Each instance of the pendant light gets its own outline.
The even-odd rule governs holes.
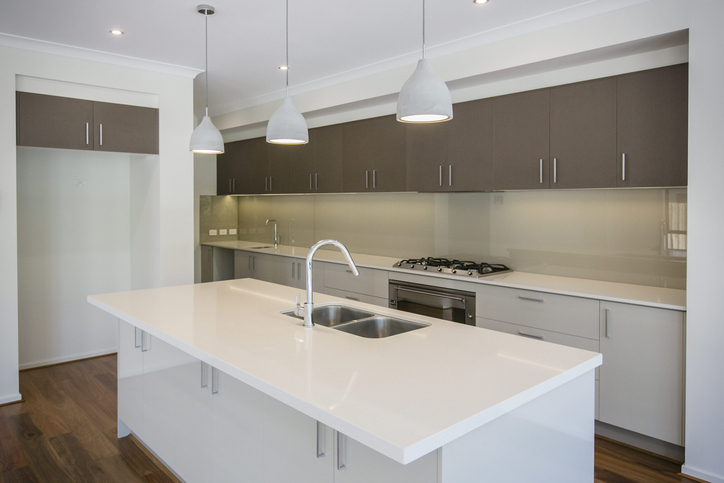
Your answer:
[[[214,7],[209,5],[197,5],[197,11],[205,16],[205,59],[206,57],[205,82],[206,108],[205,115],[192,134],[190,142],[190,150],[195,153],[204,154],[220,154],[224,153],[224,143],[221,134],[211,120],[208,114],[208,16],[215,13]]]
[[[447,121],[453,118],[453,112],[451,96],[448,88],[439,76],[435,73],[425,55],[425,0],[423,0],[422,45],[422,59],[420,59],[414,72],[403,86],[399,94],[397,106],[397,120],[402,122],[415,123],[427,123]]]
[[[286,64],[284,68],[286,79],[286,86],[285,97],[280,107],[274,112],[270,118],[267,126],[266,139],[267,143],[291,145],[304,144],[308,143],[308,130],[306,122],[302,114],[297,110],[288,94],[289,81],[288,77],[289,73],[289,15],[288,0],[286,0]]]

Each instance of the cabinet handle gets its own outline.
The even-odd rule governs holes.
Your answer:
[[[325,456],[326,442],[326,433],[325,426],[317,420],[317,458],[321,458]]]
[[[236,181],[235,177],[232,181],[232,186],[233,186],[232,190],[235,194],[236,190]]]
[[[452,186],[452,165],[449,165],[449,171],[448,176],[449,186]]]
[[[442,167],[440,164],[439,169],[439,185],[441,188],[442,184]]]
[[[557,158],[554,158],[553,175],[553,182],[556,183],[557,183]]]
[[[295,272],[295,268],[296,262],[292,262],[292,276],[291,274],[292,279],[296,279]]]
[[[85,129],[86,145],[89,145],[89,124],[90,123],[86,122]]]
[[[376,170],[373,170],[373,189],[376,189]]]
[[[622,181],[625,181],[626,179],[626,154],[624,153],[622,153]]]
[[[297,277],[300,281],[302,278],[302,262],[298,262]]]
[[[310,172],[309,177],[309,190],[311,191],[313,190],[312,183],[312,176],[313,176]]]
[[[268,190],[268,177],[265,177],[265,192],[269,191]]]
[[[346,469],[346,436],[341,433],[337,432],[337,452],[338,470]]]
[[[315,190],[318,190],[318,173],[315,173]]]
[[[273,176],[270,176],[269,179],[269,190],[270,192],[273,191]]]
[[[604,334],[606,338],[610,338],[611,337],[610,330],[609,321],[608,319],[609,309],[604,309]]]
[[[201,361],[201,388],[205,388],[208,387],[207,372],[206,368],[207,366],[206,362]]]
[[[360,302],[359,301],[361,300],[358,298],[350,296],[346,296],[345,298],[351,300]]]
[[[229,191],[230,193],[233,192],[232,189],[232,181],[233,180],[229,179]]]
[[[544,301],[543,299],[539,299],[522,296],[518,296],[518,298],[522,300],[535,302],[544,303]]]
[[[214,394],[214,395],[219,393],[218,380],[218,374],[219,370],[214,367],[211,368],[212,373],[211,390],[212,394]]]
[[[102,146],[103,144],[103,129],[102,124],[103,123],[99,124],[100,130],[100,134],[99,145]]]
[[[542,336],[535,335],[526,333],[519,331],[518,330],[518,335],[524,337],[539,340],[544,340],[544,337]]]
[[[139,332],[141,332],[139,328],[138,327],[134,327],[134,347],[137,348],[141,347],[141,342],[139,342]]]
[[[142,352],[150,351],[151,347],[151,342],[150,335],[148,339],[148,344],[146,344],[146,336],[148,335],[145,331],[141,331],[141,348]]]
[[[541,185],[543,182],[543,159],[540,159],[539,168],[539,179]]]
[[[365,186],[367,190],[369,187],[369,172],[367,169],[365,172]]]

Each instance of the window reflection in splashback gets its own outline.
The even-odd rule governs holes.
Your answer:
[[[681,237],[686,231],[686,189],[642,189],[638,190],[587,190],[430,194],[418,193],[335,195],[309,195],[237,197],[239,240],[270,242],[274,234],[263,224],[269,217],[277,220],[282,245],[309,246],[320,239],[333,238],[343,241],[352,252],[389,256],[395,258],[443,256],[504,263],[515,270],[554,275],[685,289],[686,277],[686,252]]]

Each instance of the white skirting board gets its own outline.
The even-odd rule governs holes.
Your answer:
[[[693,477],[711,483],[724,483],[724,477],[714,475],[699,471],[688,466],[684,465],[681,472],[684,475]]]
[[[31,362],[20,365],[18,369],[22,370],[29,369],[62,363],[69,362],[117,353],[117,347],[113,347],[98,351],[94,351],[86,353],[72,355],[64,357]],[[0,404],[3,402],[0,399]]]
[[[11,403],[17,402],[22,400],[22,397],[20,393],[19,393],[11,395],[0,397],[0,406]]]

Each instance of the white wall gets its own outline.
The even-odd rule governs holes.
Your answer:
[[[189,71],[185,75],[155,72],[12,48],[0,47],[0,268],[0,384],[0,404],[20,399],[18,380],[18,331],[17,210],[15,124],[15,100],[16,76],[22,76],[153,95],[158,97],[160,150],[155,184],[158,195],[153,195],[157,201],[151,201],[158,213],[153,220],[155,225],[142,227],[159,240],[157,245],[148,248],[148,259],[158,259],[159,265],[151,271],[152,278],[145,277],[145,284],[158,286],[193,282],[194,223],[193,218],[193,158],[188,149],[188,141],[193,128],[193,72]],[[137,261],[132,252],[131,261],[132,270]]]
[[[724,375],[724,352],[721,345],[724,340],[724,310],[722,306],[722,291],[724,287],[724,259],[722,245],[724,238],[724,204],[722,200],[721,189],[724,178],[724,99],[724,32],[721,27],[724,16],[724,3],[719,0],[694,0],[690,36],[689,197],[689,252],[687,300],[686,461],[684,473],[712,482],[724,483]]]
[[[115,352],[117,347],[115,319],[107,314],[99,314],[85,301],[88,294],[129,290],[131,258],[129,231],[130,227],[130,156],[126,154],[24,147],[18,149],[17,165],[18,209],[19,355],[20,369],[45,365]]]

